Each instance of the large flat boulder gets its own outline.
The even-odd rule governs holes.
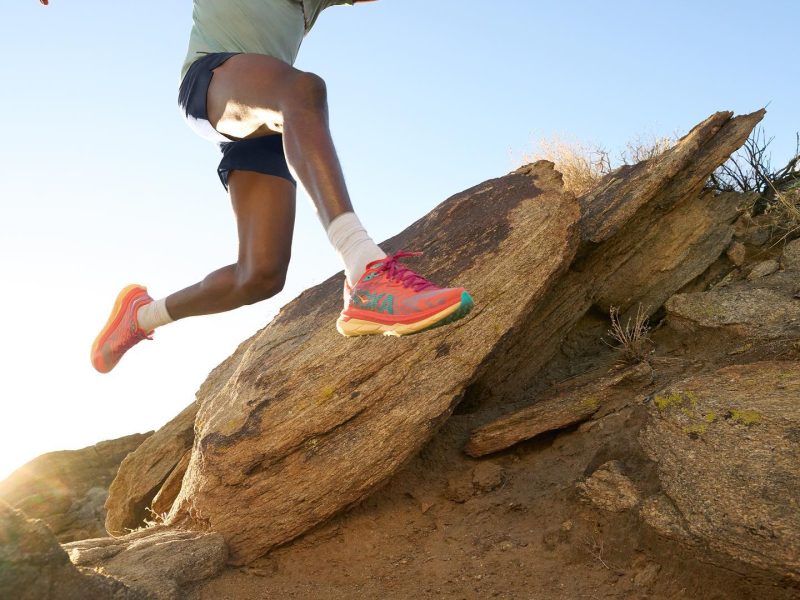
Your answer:
[[[229,543],[233,562],[246,562],[291,539],[344,508],[364,498],[415,455],[448,416],[479,367],[496,346],[548,292],[551,284],[570,264],[578,244],[579,207],[574,197],[563,191],[561,178],[550,163],[540,162],[528,171],[489,181],[453,197],[383,246],[389,253],[404,248],[428,252],[417,268],[436,282],[465,286],[474,295],[476,307],[467,319],[455,325],[408,338],[394,339],[380,337],[345,339],[333,327],[341,305],[341,274],[307,291],[285,307],[270,325],[252,339],[235,371],[199,399],[200,406],[195,425],[197,437],[182,488],[169,517],[169,524],[220,531]]]
[[[642,515],[659,533],[700,547],[704,546],[744,563],[800,582],[800,402],[800,364],[796,361],[779,361],[727,367],[710,374],[690,378],[672,385],[655,396],[649,410],[649,421],[640,434],[641,444],[651,459],[655,461],[663,494],[652,497],[643,506]]]
[[[11,505],[24,511],[28,517],[41,519],[46,522],[59,541],[64,542],[106,535],[104,503],[108,494],[108,489],[115,477],[123,459],[141,445],[149,436],[151,432],[101,442],[83,449],[53,452],[39,456],[21,467],[0,483],[0,498]]]
[[[99,538],[65,544],[64,548],[73,564],[83,568],[96,570],[113,577],[132,590],[155,600],[182,600],[185,596],[182,589],[189,584],[215,576],[222,570],[226,563],[227,549],[222,536],[218,533],[171,530],[161,527],[138,531],[119,538]]]

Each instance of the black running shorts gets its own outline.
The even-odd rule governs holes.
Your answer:
[[[191,129],[205,139],[218,144],[223,156],[217,170],[223,186],[228,190],[228,177],[230,172],[237,169],[262,173],[284,178],[297,185],[291,174],[283,151],[282,136],[278,134],[234,141],[215,130],[208,120],[207,105],[207,94],[214,70],[237,52],[227,53],[209,53],[192,63],[180,85],[178,102],[181,112]]]

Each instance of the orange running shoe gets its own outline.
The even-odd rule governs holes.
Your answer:
[[[422,255],[420,252],[401,252],[388,257],[369,263],[365,272],[351,290],[345,280],[345,307],[337,321],[337,331],[346,336],[378,334],[401,336],[420,332],[453,322],[465,316],[473,307],[473,299],[464,288],[441,288],[399,263],[399,258]]]
[[[146,339],[152,340],[152,331],[148,333],[140,329],[135,317],[137,310],[147,304],[153,302],[145,287],[134,284],[126,287],[118,294],[111,313],[105,325],[93,343],[91,354],[91,361],[94,368],[101,373],[106,373],[112,370],[127,351],[141,340]]]

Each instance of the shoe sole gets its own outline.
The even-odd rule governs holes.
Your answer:
[[[337,331],[347,337],[380,334],[390,336],[400,336],[416,334],[455,322],[468,314],[474,305],[472,297],[464,290],[459,302],[427,318],[417,322],[405,324],[401,323],[385,324],[357,319],[344,320],[341,316],[337,321]]]
[[[112,329],[117,326],[121,319],[123,313],[122,308],[126,301],[127,297],[133,290],[142,289],[147,289],[142,286],[137,284],[132,284],[127,286],[118,294],[111,312],[103,328],[93,342],[90,357],[93,366],[99,373],[108,373],[115,365],[108,368],[95,362],[95,357],[102,343]]]

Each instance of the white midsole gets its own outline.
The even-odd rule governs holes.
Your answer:
[[[376,334],[381,334],[391,336],[400,336],[415,333],[428,327],[445,318],[457,310],[461,307],[461,301],[421,321],[409,324],[398,323],[394,324],[383,324],[357,319],[346,319],[340,316],[336,325],[338,330],[341,334],[349,337],[354,336]]]

